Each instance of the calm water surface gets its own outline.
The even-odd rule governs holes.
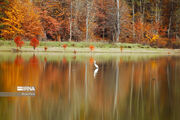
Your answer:
[[[30,96],[0,97],[0,120],[180,120],[180,57],[176,56],[156,56],[152,55],[148,56],[144,55],[94,55],[65,55],[67,54],[54,55],[12,54],[0,54],[0,92],[17,92],[17,86],[35,86],[36,90],[36,96]],[[95,59],[99,69],[94,68],[94,61]]]

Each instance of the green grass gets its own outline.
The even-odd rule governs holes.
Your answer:
[[[137,44],[123,43],[109,43],[105,42],[107,43],[103,42],[65,42],[49,41],[40,41],[39,47],[47,46],[48,47],[60,47],[64,44],[67,44],[68,47],[82,48],[86,48],[90,46],[88,45],[92,45],[96,47],[97,48],[120,48],[122,46],[124,48],[151,48],[150,46],[146,45]],[[4,46],[11,47],[16,47],[16,45],[13,40],[9,41],[5,40],[0,40],[0,47]],[[23,47],[32,47],[29,45],[30,43],[29,41],[25,41],[25,43]]]

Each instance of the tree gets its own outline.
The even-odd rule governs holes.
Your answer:
[[[30,42],[30,45],[33,46],[34,50],[35,50],[35,49],[39,44],[39,40],[35,38],[32,38]]]
[[[8,4],[9,9],[5,10],[5,16],[2,18],[1,19],[4,26],[4,29],[1,30],[1,35],[6,39],[12,39],[14,36],[19,35],[25,38],[30,38],[37,37],[41,35],[42,35],[42,31],[43,29],[40,22],[39,17],[39,16],[35,10],[35,9],[32,3],[27,0],[12,0],[11,2],[10,0],[9,6]]]
[[[4,11],[5,12],[6,9],[7,11],[9,2],[8,0],[1,0],[0,3],[0,29],[3,29],[4,27],[3,22],[2,24],[2,19],[5,15]],[[1,36],[0,35],[0,37],[1,37]]]
[[[71,0],[70,11],[71,11],[70,14],[71,18],[70,16],[70,37],[69,42],[73,41],[72,40],[72,13],[73,15],[72,10],[72,4],[73,6],[72,0]]]
[[[117,8],[117,31],[116,42],[120,41],[119,40],[120,30],[120,12],[119,3],[120,5],[119,0],[116,0]]]
[[[43,36],[43,29],[42,24],[40,20],[40,17],[39,12],[35,6],[29,1],[23,3],[24,8],[23,11],[24,16],[24,20],[22,24],[23,30],[24,32],[22,36],[25,38],[30,39],[35,38],[33,37],[40,38],[38,37]]]
[[[6,39],[11,39],[15,36],[18,35],[22,35],[24,32],[22,28],[22,24],[24,20],[24,16],[22,12],[23,8],[23,7],[20,3],[20,1],[12,0],[14,1],[10,1],[9,6],[8,4],[9,9],[5,11],[4,12],[5,16],[1,18],[2,22],[3,26],[4,24],[4,29],[1,29],[1,36],[5,38]]]
[[[117,20],[115,16],[117,15],[112,11],[116,11],[116,5],[114,1],[110,0],[99,0],[101,1],[96,1],[95,4],[96,13],[95,18],[96,18],[95,23],[96,21],[97,26],[95,30],[95,34],[99,39],[103,38],[104,39],[102,40],[107,39],[112,42],[113,40],[114,42],[115,36],[116,20]]]
[[[40,12],[40,17],[42,24],[42,25],[44,29],[45,35],[49,37],[47,38],[52,38],[50,39],[60,41],[60,39],[58,35],[59,35],[58,32],[59,34],[60,25],[58,21],[54,18],[48,15],[48,11],[42,9]]]
[[[95,2],[96,13],[96,17],[95,23],[96,21],[97,26],[95,30],[95,33],[97,37],[103,38],[103,40],[106,39],[111,42],[118,42],[116,41],[125,42],[130,42],[131,37],[132,35],[132,31],[131,18],[129,10],[127,5],[125,1],[119,0],[119,1],[116,2],[112,0],[101,0]],[[117,2],[118,2],[120,3],[118,4]],[[114,12],[115,11],[117,12]]]
[[[49,26],[50,23],[52,28],[50,29],[46,27],[45,28],[45,33],[49,39],[61,41],[59,40],[68,40],[70,37],[70,28],[72,31],[72,26],[73,18],[71,20],[71,28],[70,25],[70,16],[73,17],[71,13],[71,16],[70,14],[71,8],[73,9],[71,5],[71,1],[69,0],[58,0],[54,1],[52,0],[48,1],[46,0],[42,0],[39,6],[43,12],[42,13],[41,20],[43,23],[43,26]],[[48,25],[44,24],[45,23],[47,22],[48,20]],[[54,30],[52,29],[55,28]],[[71,36],[72,38],[72,33]]]
[[[22,41],[20,36],[17,36],[14,40],[14,41],[16,44],[16,46],[20,48],[21,50],[21,48],[24,44],[24,42]]]
[[[41,41],[41,37],[47,37],[48,39],[60,41],[89,41],[87,42],[96,41],[121,42],[148,44],[154,46],[160,46],[165,45],[166,47],[175,46],[180,46],[178,40],[180,37],[180,21],[179,17],[180,15],[180,0],[113,0],[0,0],[0,37],[4,37],[6,39],[12,39],[16,36],[20,36],[25,39],[37,38]],[[158,39],[154,39],[156,35],[159,36]]]

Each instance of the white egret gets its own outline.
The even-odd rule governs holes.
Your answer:
[[[95,59],[94,61],[94,65],[96,68],[97,70],[99,68],[98,65],[97,66]]]
[[[94,65],[96,68],[94,71],[94,79],[97,73],[99,68],[97,64],[96,65],[96,61],[94,61]]]

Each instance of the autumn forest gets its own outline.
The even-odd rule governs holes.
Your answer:
[[[73,41],[78,42],[82,41],[91,42],[104,42],[113,43],[117,42],[126,43],[138,43],[144,45],[148,45],[156,47],[180,48],[180,0],[0,0],[0,39],[5,40],[14,40],[18,35],[26,41],[36,38],[40,41]]]

